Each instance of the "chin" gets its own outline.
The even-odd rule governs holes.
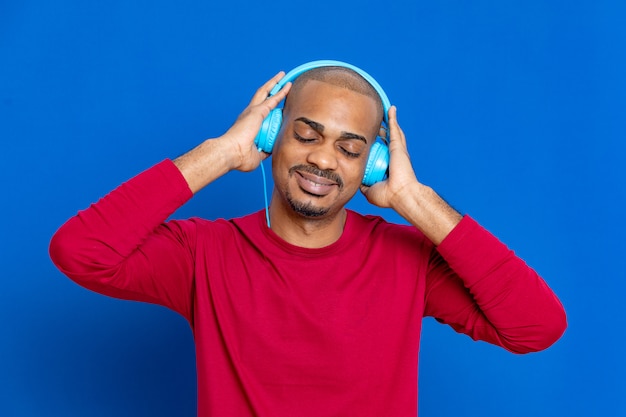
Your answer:
[[[304,217],[311,218],[320,218],[324,217],[329,213],[330,209],[327,207],[322,207],[316,206],[310,203],[305,203],[294,201],[289,201],[290,206],[294,212]]]
[[[331,211],[331,207],[321,207],[315,204],[311,201],[300,201],[296,199],[289,193],[286,194],[286,199],[289,205],[294,212],[304,217],[311,218],[321,218],[327,215]]]

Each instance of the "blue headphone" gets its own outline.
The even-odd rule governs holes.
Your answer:
[[[300,65],[285,75],[269,93],[270,96],[274,95],[287,83],[292,81],[305,72],[314,68],[332,66],[344,67],[352,70],[361,76],[371,84],[380,96],[383,105],[386,136],[375,142],[372,146],[366,166],[364,176],[362,183],[367,186],[371,186],[377,182],[384,180],[387,176],[389,163],[388,134],[388,111],[390,106],[390,102],[380,85],[368,74],[362,70],[352,65],[343,62],[330,60],[319,60]],[[271,153],[282,123],[282,108],[276,108],[271,111],[269,115],[265,118],[255,140],[255,143],[259,149],[267,153]]]

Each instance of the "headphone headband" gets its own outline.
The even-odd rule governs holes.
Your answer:
[[[288,72],[274,87],[270,92],[270,96],[276,94],[286,84],[294,80],[303,73],[315,68],[334,66],[348,68],[360,75],[374,88],[380,97],[383,105],[384,120],[387,125],[388,121],[388,111],[390,107],[390,102],[385,92],[375,79],[367,73],[359,68],[344,62],[332,60],[318,60],[307,63],[301,65]]]

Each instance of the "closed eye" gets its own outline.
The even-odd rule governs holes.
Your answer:
[[[354,152],[349,149],[350,147],[340,143],[337,147],[341,153],[350,158],[355,159],[361,156],[361,152]],[[293,132],[294,138],[298,141],[302,143],[310,143],[316,141],[317,137],[312,138],[308,138],[304,137],[299,134],[294,130]]]
[[[360,153],[356,153],[349,151],[345,148],[344,147],[340,147],[340,151],[350,158],[358,158],[360,155]]]
[[[294,131],[293,133],[296,140],[303,143],[307,143],[311,142],[315,140],[315,138],[305,138],[301,136],[296,132]]]
[[[337,142],[337,146],[341,153],[348,157],[353,159],[357,158],[361,156],[367,145],[359,139],[348,138],[348,139],[341,140]]]

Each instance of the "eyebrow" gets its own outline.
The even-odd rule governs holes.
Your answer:
[[[295,120],[306,124],[318,133],[322,134],[325,128],[325,126],[320,123],[316,122],[305,117],[300,117]],[[354,133],[342,131],[340,135],[340,139],[353,139],[360,140],[367,144],[368,142],[364,136]]]

